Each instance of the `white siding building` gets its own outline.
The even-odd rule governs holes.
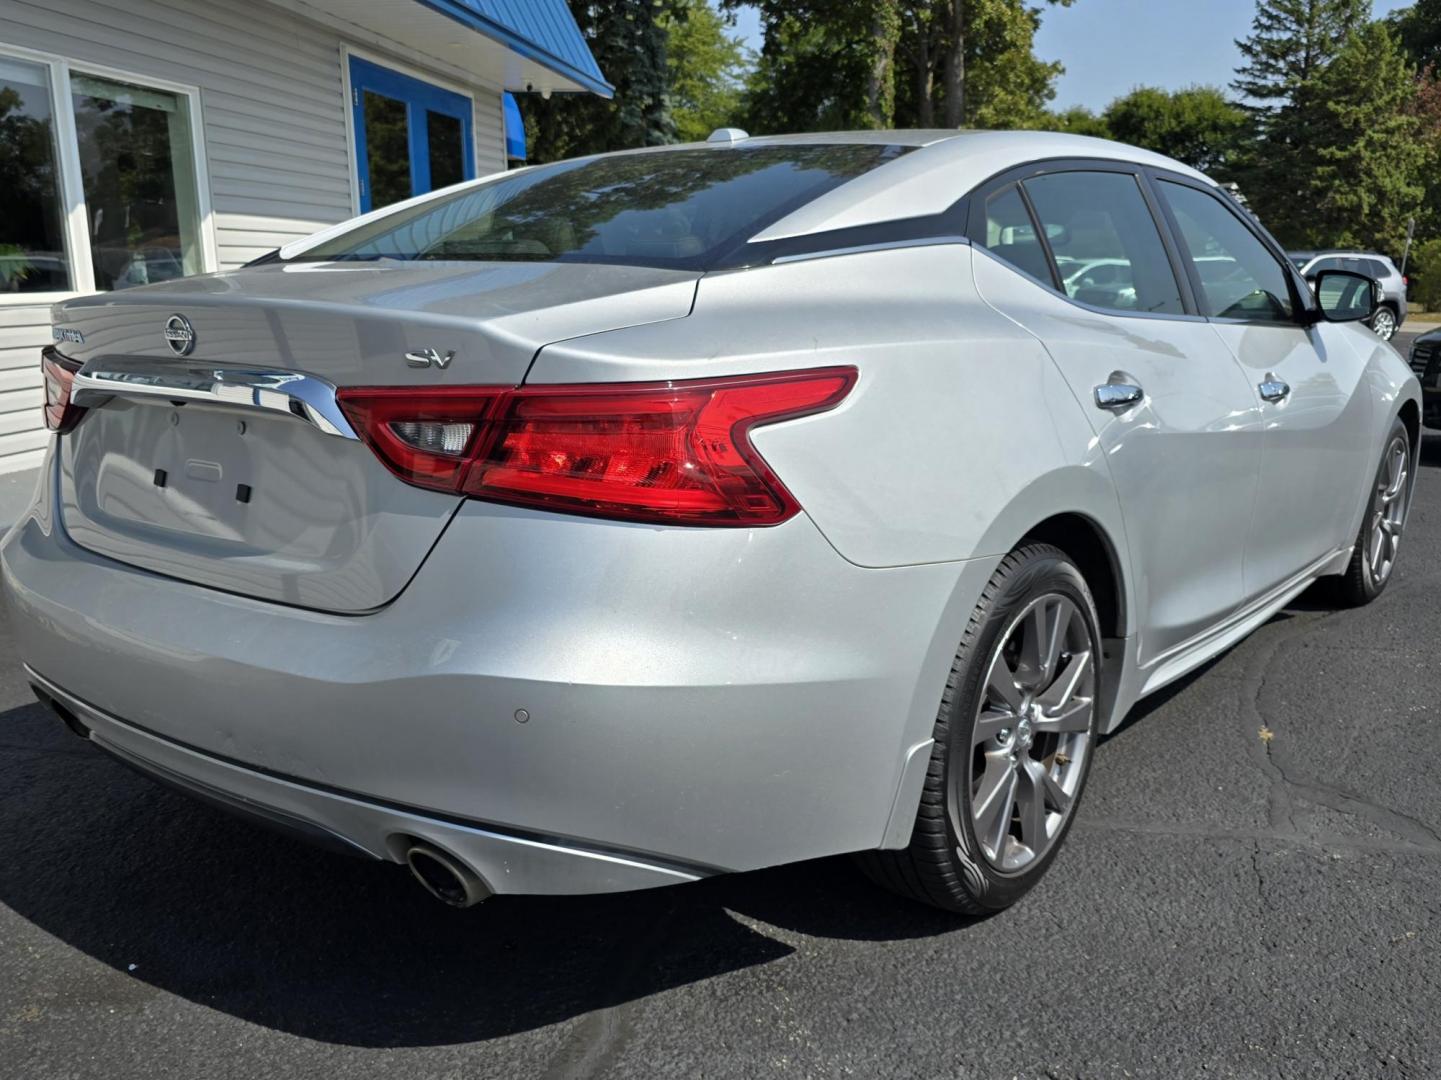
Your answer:
[[[48,437],[41,420],[39,348],[51,340],[49,304],[69,296],[238,266],[301,236],[388,202],[507,167],[505,90],[611,93],[562,0],[0,0],[0,473],[36,465]]]

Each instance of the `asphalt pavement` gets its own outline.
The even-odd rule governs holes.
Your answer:
[[[566,899],[500,898],[462,913],[440,907],[399,869],[317,852],[227,818],[133,774],[69,733],[30,697],[6,625],[0,632],[0,1078],[429,1078],[1092,1077],[1427,1077],[1441,1075],[1441,763],[1441,437],[1425,446],[1415,510],[1389,591],[1366,610],[1337,612],[1316,589],[1207,668],[1147,701],[1101,746],[1075,828],[1047,879],[1014,910],[985,920],[960,920],[889,896],[837,858],[634,895]]]

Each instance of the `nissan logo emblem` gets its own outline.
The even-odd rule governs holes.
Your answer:
[[[194,348],[196,337],[193,327],[187,318],[179,314],[173,314],[167,321],[164,328],[164,337],[171,350],[178,356],[185,356],[191,353]]]

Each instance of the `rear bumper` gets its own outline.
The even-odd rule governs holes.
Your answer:
[[[82,717],[101,745],[172,781],[296,819],[379,858],[397,859],[397,837],[418,836],[467,859],[494,892],[585,892],[632,888],[907,841],[919,794],[934,716],[955,648],[995,559],[871,571],[843,561],[803,515],[777,528],[749,531],[636,527],[467,502],[406,590],[386,608],[365,616],[330,615],[227,594],[113,562],[69,541],[45,493],[0,548],[5,587],[21,655],[45,690]]]
[[[38,695],[68,712],[67,722],[86,731],[91,741],[128,765],[160,781],[228,811],[336,851],[402,862],[407,839],[423,840],[450,852],[480,873],[488,886],[502,885],[502,891],[555,894],[628,890],[692,881],[707,874],[707,868],[672,866],[569,845],[545,838],[520,836],[324,789],[229,762],[144,731],[82,701],[34,671],[26,669]]]

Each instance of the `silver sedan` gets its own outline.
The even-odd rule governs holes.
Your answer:
[[[34,688],[72,729],[128,763],[208,800],[335,848],[408,865],[437,897],[463,906],[493,893],[572,893],[643,888],[847,851],[896,892],[960,912],[994,911],[1015,901],[1045,873],[1072,821],[1101,737],[1140,699],[1216,656],[1322,577],[1345,605],[1369,602],[1390,580],[1411,499],[1422,409],[1416,376],[1366,328],[1374,295],[1366,279],[1335,271],[1313,292],[1255,220],[1204,176],[1174,161],[1112,142],[1037,133],[894,132],[754,138],[726,130],[708,144],[614,154],[502,174],[377,211],[233,271],[60,303],[43,363],[52,439],[34,504],[3,545],[4,588]]]

